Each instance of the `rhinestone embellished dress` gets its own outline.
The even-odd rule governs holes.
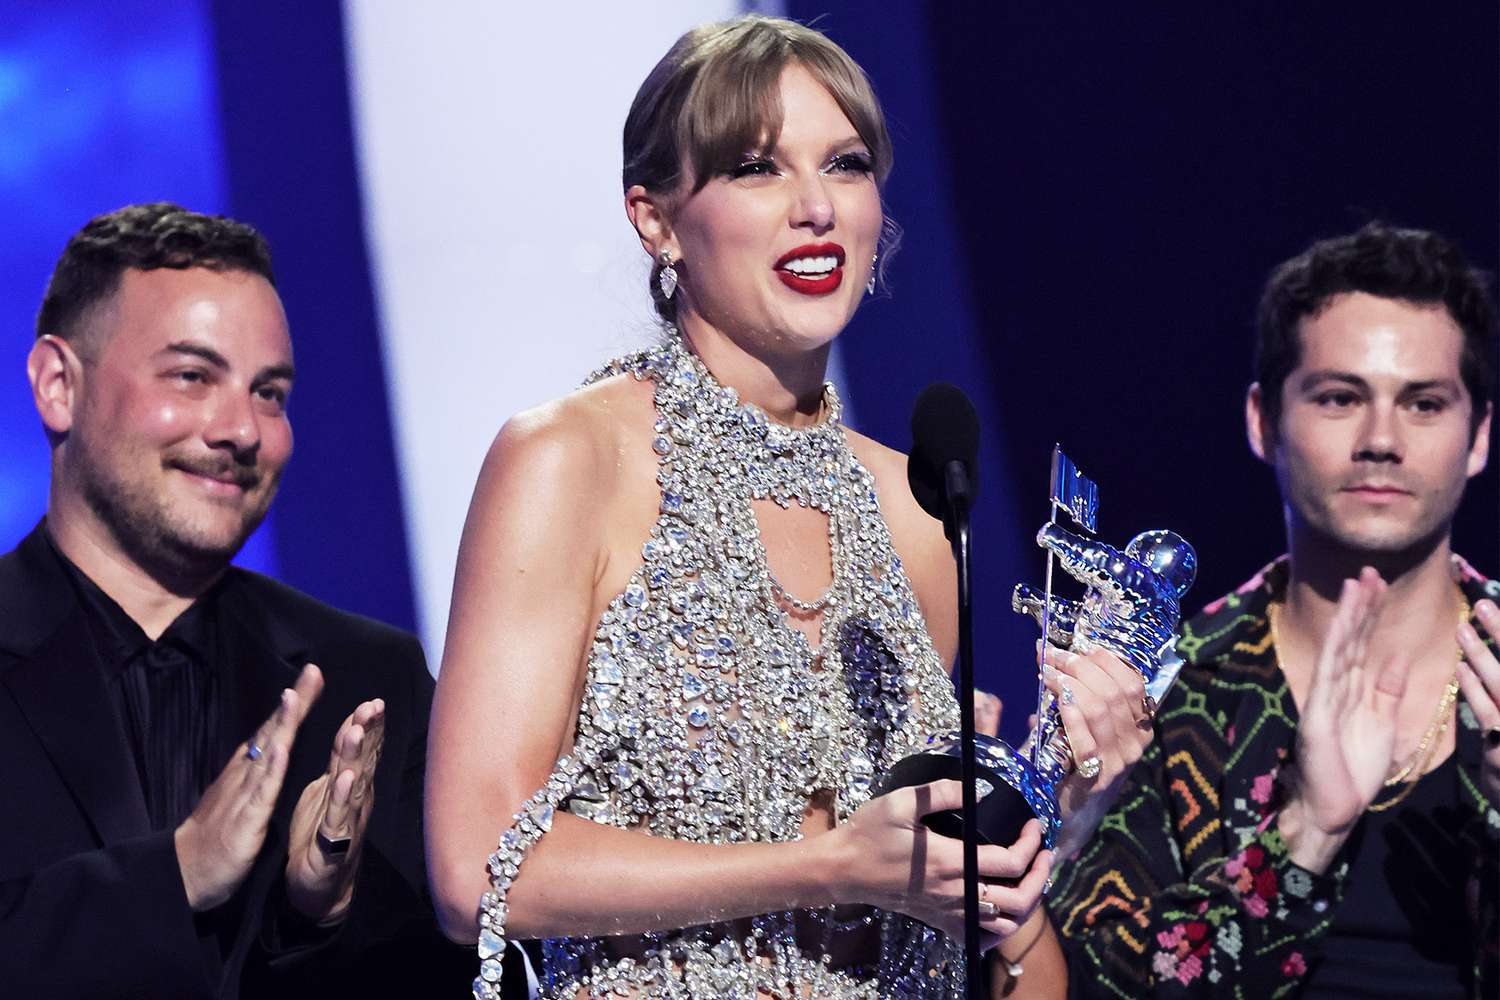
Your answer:
[[[957,728],[957,704],[877,505],[874,477],[855,460],[842,430],[836,393],[828,386],[829,418],[805,430],[778,426],[717,381],[670,330],[664,345],[616,360],[593,374],[590,382],[621,374],[654,381],[660,514],[644,546],[642,564],[601,616],[592,646],[573,748],[505,832],[489,862],[492,885],[481,904],[479,1000],[498,998],[507,892],[531,846],[549,830],[554,809],[657,836],[706,843],[795,841],[814,798],[842,822],[869,797],[873,777],[932,733]],[[792,911],[645,935],[547,940],[542,997],[629,995],[668,998],[943,998],[963,995],[962,946],[906,916],[863,907]],[[755,498],[827,512],[834,567],[819,647],[788,622],[777,595],[752,507]]]

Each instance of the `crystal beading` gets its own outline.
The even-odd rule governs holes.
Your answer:
[[[515,816],[488,862],[492,888],[481,901],[479,1000],[497,999],[508,890],[558,808],[606,825],[702,843],[796,841],[813,798],[827,803],[840,823],[869,798],[873,777],[933,732],[957,727],[957,703],[879,509],[874,479],[854,457],[840,422],[841,405],[831,385],[825,388],[826,418],[803,430],[778,425],[717,381],[671,329],[662,345],[611,362],[591,375],[590,382],[623,375],[654,382],[660,511],[630,582],[601,615],[592,644],[572,750]],[[963,949],[949,938],[904,915],[861,907],[790,911],[642,935],[547,940],[541,990],[544,999],[634,995],[689,1000],[726,997],[957,998],[963,994]],[[820,603],[823,639],[815,648],[790,621],[770,572],[752,500],[814,508],[828,515],[834,581],[820,602],[786,602],[795,608]]]

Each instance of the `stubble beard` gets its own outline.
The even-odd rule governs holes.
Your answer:
[[[277,486],[275,479],[261,483],[264,493],[255,507],[246,509],[237,527],[227,532],[194,524],[192,518],[173,509],[163,490],[142,479],[124,475],[105,463],[95,461],[87,448],[76,466],[75,485],[86,505],[128,557],[154,575],[186,581],[212,576],[225,568],[264,519]],[[161,474],[169,476],[176,471],[166,467],[169,456],[161,456]]]
[[[1452,522],[1462,491],[1441,510],[1434,509],[1433,504],[1441,501],[1435,497],[1417,497],[1421,507],[1410,521],[1403,525],[1377,525],[1350,523],[1332,496],[1300,496],[1287,490],[1283,482],[1283,495],[1288,498],[1289,529],[1312,541],[1319,549],[1352,572],[1365,565],[1373,566],[1387,581],[1391,581],[1426,561],[1449,538]]]

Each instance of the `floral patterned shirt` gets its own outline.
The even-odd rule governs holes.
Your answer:
[[[1287,570],[1282,558],[1183,626],[1178,647],[1185,667],[1156,718],[1156,738],[1130,775],[1115,805],[1089,843],[1060,865],[1047,905],[1068,954],[1073,997],[1231,997],[1245,1000],[1296,996],[1309,969],[1315,967],[1342,897],[1349,862],[1339,857],[1326,873],[1314,874],[1291,861],[1277,827],[1279,770],[1293,750],[1297,710],[1276,658],[1265,608],[1285,590]],[[1500,924],[1500,813],[1481,785],[1482,738],[1476,715],[1460,698],[1456,736],[1463,823],[1458,840],[1468,855],[1467,924],[1472,929],[1474,962],[1466,977],[1470,997],[1500,996]],[[1471,604],[1483,596],[1500,602],[1500,583],[1486,580],[1455,556],[1454,576]]]

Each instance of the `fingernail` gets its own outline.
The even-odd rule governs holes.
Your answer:
[[[1469,622],[1464,622],[1459,625],[1459,633],[1461,638],[1471,641],[1479,641],[1479,637],[1477,632]]]
[[[1059,676],[1059,672],[1056,668],[1049,664],[1046,664],[1043,669],[1044,679],[1056,681]]]

